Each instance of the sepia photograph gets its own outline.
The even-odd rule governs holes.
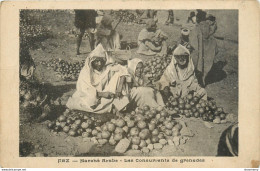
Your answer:
[[[239,129],[238,116],[239,86],[238,82],[239,72],[239,32],[239,10],[235,9],[140,9],[97,9],[19,9],[19,157],[100,157],[123,156],[160,157],[179,156],[210,157],[239,157]]]

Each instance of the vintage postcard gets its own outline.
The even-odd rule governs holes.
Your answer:
[[[259,167],[260,154],[259,129],[260,112],[259,105],[259,67],[259,3],[255,1],[205,1],[91,1],[1,2],[1,39],[0,71],[1,75],[0,90],[0,166],[4,168],[11,167],[25,168],[32,167],[159,167],[234,167],[250,168]]]

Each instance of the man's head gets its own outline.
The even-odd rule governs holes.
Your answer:
[[[146,29],[149,31],[156,31],[157,27],[156,21],[153,19],[148,19],[146,22]]]
[[[112,24],[114,20],[112,17],[113,16],[108,15],[104,15],[101,21],[101,24],[108,28],[110,28],[111,27],[112,29]]]
[[[185,68],[187,65],[189,61],[190,52],[189,51],[187,48],[181,45],[180,45],[174,50],[173,54],[177,64],[180,68]]]
[[[141,77],[143,73],[143,62],[139,62],[136,67],[135,74],[136,77]]]
[[[185,68],[187,65],[189,61],[189,55],[187,54],[185,55],[178,55],[174,56],[176,60],[177,64],[180,68]]]
[[[92,68],[98,71],[102,71],[102,70],[104,67],[106,62],[106,58],[96,57],[98,58],[96,58],[91,62]]]

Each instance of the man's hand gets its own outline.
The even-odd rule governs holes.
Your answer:
[[[170,86],[175,87],[176,87],[176,81],[174,81],[170,83]]]
[[[98,96],[101,97],[109,99],[116,97],[115,96],[113,93],[109,92],[100,92],[99,91]]]

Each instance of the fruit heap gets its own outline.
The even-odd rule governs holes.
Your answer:
[[[208,101],[201,99],[200,101],[199,97],[195,96],[191,93],[184,98],[182,98],[175,96],[170,96],[167,103],[166,102],[166,107],[170,110],[172,114],[178,114],[183,115],[188,118],[193,117],[197,118],[201,118],[205,121],[208,121],[216,123],[220,123],[220,121],[225,119],[226,115],[222,107],[217,107],[216,103],[213,99]]]
[[[161,77],[163,73],[166,68],[170,63],[171,61],[171,57],[163,57],[165,58],[157,57],[153,57],[153,58],[145,62],[144,73],[150,80],[154,81],[158,81]]]
[[[20,107],[20,119],[23,121],[28,122],[26,121],[31,121],[34,119],[44,119],[49,114],[51,109],[47,103],[48,100],[45,92],[42,85],[36,82],[30,82],[26,80],[21,80],[20,83],[19,95],[20,95],[19,101]]]
[[[122,18],[122,20],[121,21],[125,23],[139,23],[138,17],[137,14],[134,13],[129,11],[130,10],[122,10],[116,11],[112,10],[111,13],[111,15],[115,17],[116,18]]]
[[[49,32],[44,26],[40,25],[38,20],[29,12],[25,11],[21,11],[20,18],[20,35],[20,43],[25,44],[32,44],[37,41],[45,39],[49,36]]]
[[[20,96],[20,103],[22,108],[36,107],[42,103],[46,98],[46,96],[44,96],[41,90],[42,90],[42,88],[40,84],[30,82],[25,80],[21,80],[20,83],[20,88],[19,92]]]
[[[85,115],[80,111],[71,111],[67,109],[63,114],[58,117],[56,121],[50,122],[48,123],[47,127],[55,132],[59,132],[62,131],[66,133],[71,136],[80,136],[85,132],[92,132],[92,128],[99,126],[101,126],[102,122],[102,121],[97,119],[93,117],[88,117],[90,116]]]
[[[48,128],[52,129],[57,132],[62,131],[69,134],[71,136],[82,136],[83,140],[88,139],[99,145],[103,145],[108,143],[116,147],[126,143],[124,152],[130,147],[135,150],[140,149],[146,151],[152,150],[152,147],[159,149],[163,148],[163,146],[168,144],[171,145],[179,145],[180,142],[181,132],[183,125],[172,119],[172,117],[165,109],[161,107],[155,108],[150,109],[148,105],[143,107],[140,107],[130,113],[120,117],[114,118],[106,122],[102,122],[89,117],[79,112],[74,112],[66,110],[63,115],[59,116],[55,122],[48,123]]]
[[[85,61],[83,60],[80,62],[78,61],[74,63],[68,62],[64,60],[58,59],[52,59],[46,62],[44,61],[42,61],[41,64],[47,66],[48,68],[52,68],[58,75],[58,76],[62,78],[62,80],[67,81],[76,81],[82,68],[84,65]]]

